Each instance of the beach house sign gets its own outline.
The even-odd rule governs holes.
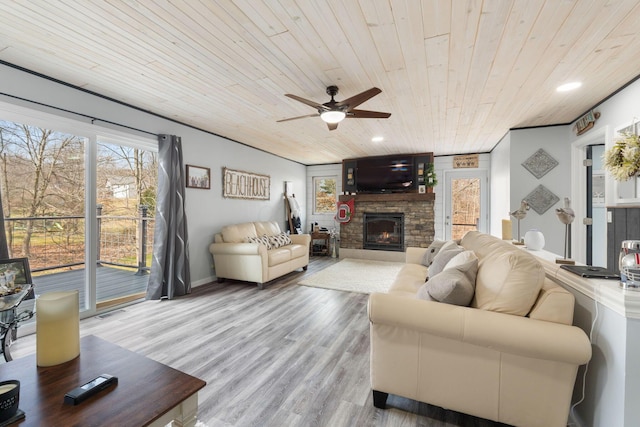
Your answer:
[[[270,200],[270,176],[229,169],[225,167],[223,170],[223,197],[228,198],[266,200]]]

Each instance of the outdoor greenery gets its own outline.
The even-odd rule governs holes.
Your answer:
[[[315,188],[315,213],[335,213],[336,209],[336,178],[314,178]]]
[[[0,120],[0,187],[9,249],[12,257],[29,257],[32,268],[50,267],[52,260],[58,265],[84,263],[85,225],[85,171],[91,160],[85,158],[86,145],[90,143],[86,138],[39,127]],[[113,247],[105,247],[101,240],[100,256],[116,258],[113,262],[135,258],[137,250],[137,235],[141,204],[148,207],[147,216],[154,216],[157,175],[157,154],[128,146],[98,142],[96,149],[96,192],[102,226],[112,235],[132,236],[125,242],[122,237],[115,238]]]

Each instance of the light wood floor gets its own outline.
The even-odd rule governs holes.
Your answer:
[[[313,257],[307,272],[295,272],[271,283],[261,291],[254,285],[235,282],[197,286],[190,295],[169,301],[146,301],[81,322],[81,335],[95,335],[205,380],[208,384],[199,394],[199,419],[210,427],[227,426],[390,426],[394,427],[415,426],[499,426],[499,424],[390,395],[387,410],[373,408],[369,380],[369,329],[367,313],[367,295],[299,286],[296,282],[338,261],[328,257]],[[15,358],[35,352],[35,334],[18,338],[11,349]]]

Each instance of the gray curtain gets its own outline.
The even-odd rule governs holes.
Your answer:
[[[187,222],[184,206],[185,200],[185,180],[181,142],[181,138],[173,135],[159,135],[158,140],[159,156],[158,183],[152,265],[147,290],[146,299],[171,299],[191,292],[191,286],[189,264]]]

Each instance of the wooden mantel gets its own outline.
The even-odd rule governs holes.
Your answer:
[[[435,194],[431,192],[432,193],[400,193],[378,194],[365,194],[343,195],[339,195],[339,201],[344,202],[353,199],[357,202],[384,202],[407,201],[435,201]]]

